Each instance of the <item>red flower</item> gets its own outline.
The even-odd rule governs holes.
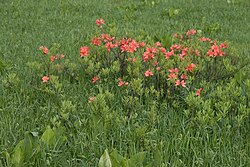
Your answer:
[[[212,49],[210,49],[209,51],[208,49],[207,55],[211,57],[214,57],[214,53]]]
[[[156,67],[159,63],[157,61],[153,63],[153,66]]]
[[[199,39],[200,41],[204,42],[208,41],[211,42],[213,41],[209,38],[207,38],[203,37]]]
[[[223,43],[221,43],[220,46],[220,48],[227,48],[227,44]]]
[[[50,61],[53,62],[54,62],[55,58],[56,57],[52,55],[51,57],[50,55]]]
[[[168,59],[172,56],[174,55],[174,50],[170,51],[172,52],[167,52],[165,55],[166,59]]]
[[[187,31],[186,34],[187,36],[194,35],[196,34],[196,30],[195,29],[191,29]]]
[[[97,19],[96,21],[96,25],[99,26],[101,25],[100,20]]]
[[[127,39],[122,39],[120,42],[120,46],[121,52],[125,52],[134,53],[137,49],[138,48],[140,47],[140,43],[136,42],[134,39],[128,38],[130,39],[125,40]]]
[[[192,72],[193,70],[196,66],[194,63],[189,64],[186,68],[185,67],[186,71],[188,71]]]
[[[119,85],[120,87],[124,85],[124,83],[121,79],[118,83],[118,87]]]
[[[111,37],[107,34],[101,34],[101,38],[105,41],[103,42],[111,41],[115,38],[113,37]]]
[[[105,22],[101,17],[100,20],[99,20],[101,24],[105,24]]]
[[[46,54],[48,54],[48,48],[44,47],[43,49],[43,53]]]
[[[179,77],[182,78],[180,79],[187,80],[187,76],[183,74]]]
[[[80,55],[81,57],[85,57],[88,56],[90,50],[89,47],[85,46],[83,47],[81,47],[80,50]]]
[[[171,73],[178,73],[179,71],[179,69],[177,68],[174,68],[167,70]]]
[[[186,82],[184,80],[180,81],[181,80],[176,80],[175,85],[176,86],[182,85],[180,86],[185,87],[186,87]]]
[[[106,23],[105,22],[103,19],[97,19],[96,21],[96,25],[100,27],[101,29],[102,27],[102,25]]]
[[[184,87],[186,87],[186,83],[183,79],[181,82],[181,86]]]
[[[62,54],[60,55],[62,59],[66,57],[64,56],[66,55]]]
[[[159,42],[157,42],[156,41],[155,46],[160,47],[163,45]]]
[[[109,53],[111,49],[114,48],[118,47],[118,44],[115,43],[114,45],[112,42],[107,42],[105,45],[106,48]]]
[[[226,53],[221,50],[222,47],[227,47],[223,44],[220,48],[215,42],[211,47],[211,48],[207,53],[207,55],[211,57],[224,56],[225,54]]]
[[[152,47],[153,48],[146,48],[146,53],[145,51],[142,58],[144,62],[148,62],[146,61],[150,60],[154,59],[155,55],[153,54],[157,53],[157,49]]]
[[[164,47],[160,47],[159,50],[164,54],[166,54],[166,49]]]
[[[183,50],[182,48],[182,53],[180,55],[180,59],[183,60],[183,57],[187,55],[187,52],[188,48],[184,48]]]
[[[121,79],[123,78],[118,78],[119,81],[118,84],[119,87],[124,86],[128,86],[129,83],[127,82],[125,82]]]
[[[149,68],[144,74],[146,77],[153,76],[153,74],[150,70]]]
[[[177,79],[177,75],[174,73],[170,73],[168,76],[168,80],[173,79]]]
[[[200,94],[202,90],[202,88],[199,88],[196,93],[195,95],[198,96],[200,96]]]
[[[100,78],[96,76],[92,78],[92,83],[96,83],[99,79],[100,81]]]
[[[96,46],[100,46],[101,45],[101,41],[100,38],[94,37],[91,42],[92,42],[92,44]]]
[[[146,46],[145,45],[145,42],[141,42],[140,45],[142,47]]]
[[[197,49],[195,52],[196,57],[197,56],[201,55],[200,54],[200,53]]]
[[[49,81],[49,77],[47,76],[43,76],[42,78],[42,82],[45,83],[47,83]]]
[[[170,50],[178,50],[182,49],[182,45],[174,44],[170,47]]]
[[[43,50],[43,54],[48,54],[48,48],[44,46],[40,46],[39,49],[39,50]]]

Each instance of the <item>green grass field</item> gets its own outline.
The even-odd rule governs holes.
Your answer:
[[[145,40],[149,40],[167,35],[171,36],[175,33],[182,33],[192,28],[199,30],[204,36],[227,42],[235,55],[240,55],[239,63],[249,62],[250,44],[250,1],[246,0],[150,0],[129,0],[125,1],[117,0],[64,0],[60,1],[52,0],[42,0],[38,1],[22,0],[0,1],[0,146],[0,166],[93,166],[97,166],[106,148],[111,155],[112,150],[116,150],[125,159],[129,159],[127,167],[134,166],[162,167],[169,166],[179,167],[183,166],[208,166],[245,167],[250,166],[250,125],[249,90],[246,86],[249,82],[250,68],[249,64],[226,80],[210,83],[211,93],[219,87],[223,89],[221,97],[214,92],[205,97],[209,101],[210,96],[217,99],[218,105],[228,101],[231,106],[238,106],[237,110],[232,107],[228,112],[219,119],[208,117],[204,123],[197,121],[195,116],[184,114],[188,109],[180,103],[171,104],[166,100],[158,101],[153,94],[149,93],[138,100],[124,96],[118,89],[110,87],[93,87],[88,76],[71,81],[69,77],[63,79],[59,77],[57,85],[54,92],[48,93],[42,91],[43,86],[41,82],[42,72],[32,69],[32,62],[37,61],[39,46],[44,45],[49,48],[60,45],[59,52],[64,54],[69,66],[79,62],[79,50],[81,46],[87,45],[96,32],[95,19],[103,18],[113,29],[117,36],[140,37]],[[98,96],[95,108],[87,106],[89,96]],[[85,76],[79,66],[74,75]],[[69,112],[69,118],[63,120],[61,112]],[[173,9],[179,11],[173,17],[170,11]],[[236,114],[244,110],[245,114],[242,118]],[[17,147],[22,139],[24,143],[23,147]],[[236,97],[234,91],[238,90],[242,92]],[[53,128],[54,132],[49,131],[49,127]],[[231,80],[237,80],[231,85]],[[227,99],[221,98],[223,94]],[[47,141],[48,146],[42,141]],[[110,167],[107,163],[105,167]],[[52,138],[51,133],[55,134]],[[43,133],[47,130],[47,134]]]

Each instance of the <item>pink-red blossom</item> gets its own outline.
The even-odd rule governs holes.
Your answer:
[[[43,46],[41,46],[40,45],[39,50],[43,50],[43,54],[48,54],[49,51],[47,47]]]
[[[100,81],[100,78],[96,76],[92,78],[92,83],[96,83],[99,79]]]
[[[146,77],[153,76],[153,74],[149,68],[144,74]]]
[[[186,87],[186,83],[185,80],[179,81],[181,80],[176,80],[175,85],[176,86],[182,85],[180,86],[185,87]]]
[[[42,82],[45,83],[47,83],[49,81],[49,77],[47,76],[43,76],[42,78]]]
[[[193,63],[190,64],[185,68],[187,72],[188,71],[193,72],[193,69],[197,66]]]
[[[195,95],[198,96],[200,96],[200,94],[202,90],[202,88],[199,88],[196,93]]]
[[[94,37],[91,41],[92,44],[96,46],[100,46],[101,45],[101,41],[100,38]]]
[[[80,50],[80,55],[81,57],[85,57],[89,55],[90,50],[89,47],[85,46],[83,47],[81,47]]]

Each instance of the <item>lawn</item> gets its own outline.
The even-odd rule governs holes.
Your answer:
[[[250,0],[141,0],[134,1],[108,0],[73,0],[69,1],[43,0],[38,1],[22,0],[6,1],[0,2],[0,153],[0,166],[77,166],[122,167],[145,166],[151,167],[180,166],[250,166],[250,108],[249,104],[250,92],[250,30]],[[140,63],[126,64],[126,72],[119,71],[122,65],[117,68],[116,63],[122,63],[111,58],[105,58],[112,54],[116,55],[111,45],[111,53],[106,51],[104,46],[98,50],[91,43],[92,38],[99,35],[102,30],[118,38],[126,37],[145,42],[147,47],[151,47],[158,41],[162,43],[167,50],[174,42],[173,34],[185,34],[190,29],[195,29],[198,37],[207,37],[227,45],[225,60],[220,57],[208,60],[206,46],[194,40],[184,39],[183,45],[199,48],[205,59],[191,58],[192,60],[205,64],[192,67],[197,68],[191,78],[192,69],[186,72],[191,75],[186,87],[180,83],[171,86],[167,78],[167,68],[165,75],[149,75],[153,66],[148,64],[144,58]],[[144,51],[141,47],[138,52],[124,55],[134,55],[140,61]],[[96,24],[96,20],[101,18],[105,20],[105,25],[100,30]],[[51,61],[52,54],[65,55],[65,58]],[[40,46],[46,46],[49,50],[49,55],[42,53]],[[186,66],[185,62],[173,60],[175,66],[180,65]],[[90,54],[85,50],[80,52],[80,47],[90,46]],[[159,60],[163,67],[169,67],[169,64]],[[202,88],[201,94],[194,94],[197,88]],[[44,80],[43,76],[49,76],[48,80]],[[96,71],[99,66],[104,67]],[[201,80],[194,80],[199,76]],[[97,77],[95,82],[92,77]]]

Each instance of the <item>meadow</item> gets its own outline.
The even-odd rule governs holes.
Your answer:
[[[129,167],[206,166],[245,167],[250,166],[250,56],[250,14],[250,1],[246,0],[130,0],[123,1],[119,0],[61,0],[41,0],[37,1],[23,0],[2,1],[0,3],[0,162],[0,166],[68,166]]]

